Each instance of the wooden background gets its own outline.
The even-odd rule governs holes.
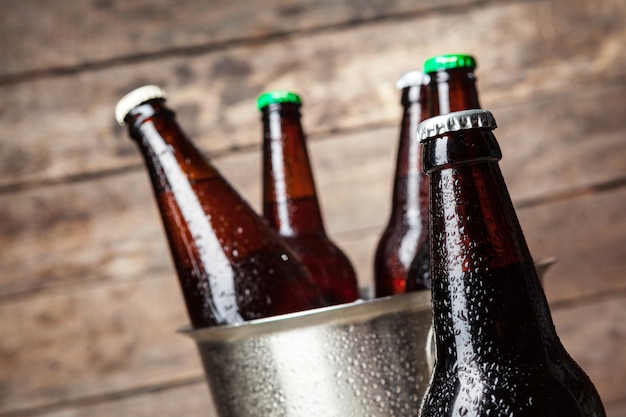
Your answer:
[[[261,92],[276,88],[294,89],[304,97],[304,123],[329,234],[345,249],[359,271],[361,286],[370,286],[373,249],[388,217],[400,113],[395,81],[405,71],[421,68],[424,59],[437,53],[468,52],[478,57],[478,84],[483,106],[493,111],[501,128],[495,131],[504,153],[501,165],[531,249],[535,257],[555,256],[559,262],[546,275],[545,287],[557,329],[567,349],[594,381],[611,417],[626,416],[626,82],[626,3],[622,0],[439,0],[264,0],[250,1],[132,0],[0,0],[0,416],[189,416],[215,416],[193,342],[174,332],[188,321],[148,180],[138,150],[112,118],[115,104],[124,93],[149,82],[165,87],[185,129],[256,209],[260,206],[260,120],[254,103]]]

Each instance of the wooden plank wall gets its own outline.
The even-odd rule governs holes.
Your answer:
[[[424,59],[434,54],[459,51],[473,53],[479,61],[479,88],[483,106],[493,111],[501,127],[495,132],[505,153],[501,165],[532,251],[537,258],[555,256],[558,263],[547,273],[545,287],[558,331],[566,347],[595,382],[611,417],[626,416],[626,185],[625,82],[626,4],[621,0],[424,0],[359,0],[157,1],[88,0],[80,2],[36,0],[0,0],[0,362],[0,416],[215,416],[193,343],[174,331],[188,322],[149,184],[139,153],[113,118],[113,107],[121,95],[142,84],[157,83],[165,88],[184,128],[257,209],[260,201],[260,123],[254,100],[261,92],[278,87],[296,90],[304,97],[304,121],[329,234],[347,251],[358,270],[362,287],[371,285],[372,251],[387,218],[400,115],[399,98],[393,83],[402,72],[420,67]]]

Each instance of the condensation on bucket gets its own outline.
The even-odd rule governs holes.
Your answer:
[[[196,341],[216,408],[221,417],[299,417],[416,416],[420,401],[430,376],[426,348],[431,322],[430,292],[420,292],[308,311],[248,322],[241,325],[201,329],[187,332]]]

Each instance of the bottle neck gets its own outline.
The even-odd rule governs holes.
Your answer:
[[[498,164],[501,154],[495,136],[487,129],[475,129],[444,135],[427,141],[424,146],[424,165],[430,176],[431,232],[433,238],[431,244],[432,287],[438,360],[445,366],[473,367],[488,362],[499,354],[499,362],[515,355],[532,363],[547,354],[545,349],[558,344],[546,300],[538,280],[534,266]]]
[[[189,314],[194,327],[223,323],[235,323],[243,320],[239,310],[232,307],[237,305],[235,281],[234,263],[262,247],[264,238],[255,231],[255,219],[249,207],[242,202],[237,194],[193,145],[179,127],[172,111],[166,108],[162,100],[154,100],[135,108],[127,119],[130,135],[136,142],[146,162],[170,247],[185,297]],[[231,250],[239,237],[230,231],[235,223],[247,236],[247,245],[237,246],[237,252]],[[224,294],[218,303],[212,294]]]
[[[427,217],[428,205],[428,178],[422,170],[421,153],[422,146],[417,138],[417,125],[428,116],[428,108],[425,104],[427,90],[425,86],[412,86],[403,89],[401,99],[403,110],[393,190],[391,222],[399,222],[412,226],[421,226]]]
[[[279,231],[280,235],[291,236],[302,234],[325,234],[324,227],[305,141],[305,137],[300,118],[299,105],[290,103],[271,104],[262,109],[263,133],[263,208],[265,217],[273,228]]]
[[[204,156],[183,133],[176,121],[174,112],[166,107],[163,99],[151,101],[135,108],[127,117],[130,135],[137,143],[147,163],[151,167],[149,171],[157,191],[163,188],[170,189],[169,182],[163,171],[163,162],[157,153],[165,151],[171,154],[173,159],[184,173],[187,180],[191,182],[221,177],[213,165],[208,162]],[[167,132],[167,134],[162,134],[158,132]]]
[[[480,108],[476,84],[476,77],[472,68],[456,68],[434,72],[429,74],[430,78],[429,86],[431,99],[430,104],[431,108],[430,115],[435,116],[463,110],[476,109]]]
[[[129,125],[130,133],[141,151],[147,166],[169,240],[182,233],[188,234],[186,246],[190,248],[195,247],[204,269],[211,272],[216,268],[226,270],[228,264],[251,254],[270,244],[265,223],[248,204],[192,143],[178,125],[173,112],[165,107],[162,102],[151,102],[136,108],[131,115],[133,119]],[[191,252],[184,252],[179,258],[191,256]],[[212,276],[220,276],[219,272],[211,273]],[[214,260],[219,256],[220,262]]]
[[[308,272],[278,236],[189,141],[176,122],[173,112],[166,108],[162,100],[154,100],[135,108],[127,118],[130,134],[141,150],[153,183],[156,198],[192,323],[195,328],[219,324],[232,324],[252,319],[326,305]]]

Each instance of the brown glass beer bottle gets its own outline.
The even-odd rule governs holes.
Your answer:
[[[305,136],[301,122],[301,99],[297,94],[287,91],[270,91],[259,96],[257,104],[262,115],[263,137],[263,213],[270,226],[275,229],[299,256],[326,298],[332,304],[352,302],[358,298],[358,287],[356,274],[348,258],[327,236],[324,225],[306,145]]]
[[[462,54],[447,54],[431,57],[424,62],[424,73],[429,76],[429,95],[430,115],[435,116],[457,111],[473,109],[479,109],[480,107],[476,85],[476,78],[474,71],[477,65],[475,58],[470,55]]]
[[[426,60],[424,64],[424,73],[429,77],[428,94],[428,104],[430,117],[446,114],[452,112],[480,108],[474,70],[477,66],[476,61],[472,56],[464,54],[446,54],[434,56]],[[419,248],[409,268],[406,288],[407,292],[415,291],[430,288],[430,241]]]
[[[116,117],[119,123],[127,125],[130,137],[136,142],[145,160],[193,328],[236,323],[258,318],[320,307],[328,305],[308,272],[282,240],[242,198],[188,139],[176,122],[174,113],[165,106],[165,93],[157,86],[145,86],[133,91],[121,99],[116,108]]]
[[[427,119],[420,124],[418,135],[424,145],[424,169],[430,176],[432,295],[436,356],[433,374],[420,408],[420,417],[465,417],[604,417],[604,409],[593,384],[565,350],[557,336],[546,299],[499,167],[501,152],[492,130],[497,126],[490,112],[483,110],[469,110]]]
[[[421,146],[417,138],[417,127],[420,121],[428,117],[426,77],[419,71],[410,71],[400,77],[396,85],[401,92],[401,103],[403,110],[398,147],[390,217],[376,248],[374,259],[374,272],[375,296],[380,297],[404,293],[406,288],[408,270],[417,253],[421,252],[426,255],[415,263],[415,267],[422,266],[419,270],[423,274],[429,274],[428,227],[428,176],[422,171],[421,154]],[[414,281],[429,282],[429,276],[418,277],[414,274]]]

